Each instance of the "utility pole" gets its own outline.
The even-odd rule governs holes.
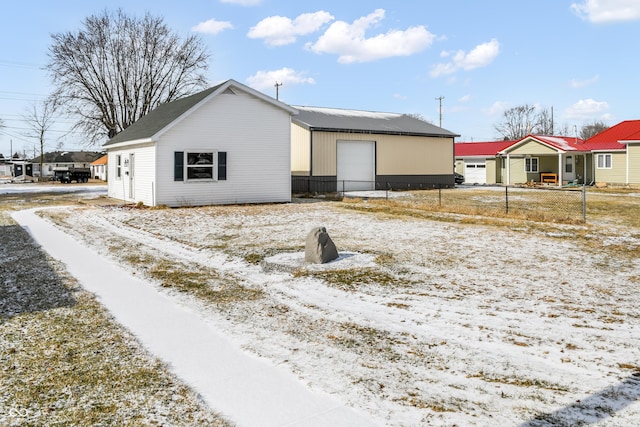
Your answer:
[[[278,83],[276,80],[275,84],[276,92],[276,100],[279,100],[279,87],[283,85],[282,83]]]
[[[442,127],[442,100],[446,97],[442,96],[439,96],[441,97],[436,97],[435,100],[439,101],[439,126]]]

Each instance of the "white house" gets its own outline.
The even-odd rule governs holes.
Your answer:
[[[105,181],[107,181],[107,164],[108,156],[104,155],[90,164],[91,172],[91,176],[95,179]]]
[[[108,155],[108,195],[114,198],[147,205],[188,206],[219,204],[286,202],[291,200],[290,144],[291,132],[291,116],[297,113],[296,109],[233,80],[229,80],[221,84],[185,98],[161,105],[107,142],[104,146]]]

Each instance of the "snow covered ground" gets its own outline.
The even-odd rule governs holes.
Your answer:
[[[329,394],[386,426],[444,425],[586,425],[629,426],[640,421],[640,349],[637,342],[640,323],[639,267],[635,258],[617,249],[622,241],[627,248],[640,247],[640,238],[634,230],[549,225],[549,229],[496,227],[385,216],[346,210],[339,203],[322,203],[194,208],[171,210],[90,207],[49,211],[43,214],[71,235],[114,263],[123,265],[131,274],[148,280],[174,303],[195,312],[244,350],[290,372],[310,389]],[[323,268],[302,268],[289,272],[262,269],[261,262],[294,260],[303,248],[305,234],[315,226],[325,226],[341,252],[353,254]],[[186,275],[200,274],[216,292],[237,287],[254,291],[254,297],[215,302],[164,285],[151,274],[162,259]]]
[[[36,193],[43,193],[47,192],[56,193],[73,193],[82,195],[88,197],[106,196],[107,192],[107,188],[106,184],[91,184],[87,185],[71,184],[51,184],[21,183],[17,184],[15,183],[5,182],[4,185],[0,185],[0,195],[7,194]]]

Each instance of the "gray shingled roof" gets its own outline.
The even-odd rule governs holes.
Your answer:
[[[88,151],[58,151],[52,152],[44,153],[43,159],[43,163],[90,163],[103,156],[104,153]],[[31,160],[34,163],[40,163],[40,155]]]
[[[104,144],[105,147],[116,143],[141,139],[150,138],[168,125],[227,82],[221,84],[207,89],[196,94],[160,105],[146,115],[137,120],[137,121]]]
[[[410,116],[398,113],[371,112],[367,111],[338,109],[317,107],[294,106],[298,111],[298,115],[293,117],[293,121],[304,128],[317,131],[339,131],[369,133],[424,136],[451,137],[461,136],[450,131]]]

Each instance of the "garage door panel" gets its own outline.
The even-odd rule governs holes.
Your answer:
[[[474,184],[486,184],[486,163],[483,159],[483,161],[469,161],[465,162],[465,183]]]
[[[346,191],[359,190],[370,190],[375,188],[375,141],[337,141],[337,171],[338,189]]]

